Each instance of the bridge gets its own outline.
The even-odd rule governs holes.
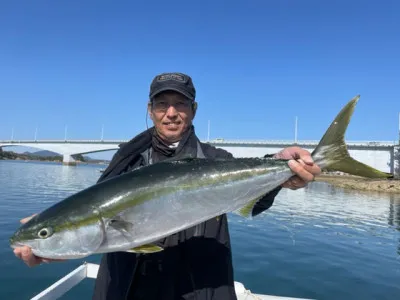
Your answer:
[[[0,147],[20,146],[31,147],[51,151],[63,155],[63,165],[75,165],[76,163],[72,156],[78,154],[85,154],[113,150],[117,150],[122,143],[128,142],[128,140],[65,140],[0,140]],[[217,147],[225,149],[231,153],[236,157],[259,157],[276,152],[286,147],[296,145],[311,151],[318,145],[318,140],[288,140],[236,140],[214,139],[215,140],[201,141]],[[346,141],[347,146],[352,157],[385,172],[389,172],[394,173],[396,163],[395,158],[395,150],[399,147],[399,143],[394,141]]]

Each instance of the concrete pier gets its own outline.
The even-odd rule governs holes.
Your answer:
[[[395,159],[395,155],[396,151],[394,146],[390,151],[390,159],[389,163],[390,171],[391,174],[395,175],[395,167],[396,163]]]
[[[398,146],[393,148],[392,154],[393,160],[391,160],[391,170],[393,167],[393,174],[398,177],[400,178],[400,145]]]
[[[72,155],[68,154],[64,154],[63,157],[63,165],[70,166],[76,166],[76,162],[73,158]]]

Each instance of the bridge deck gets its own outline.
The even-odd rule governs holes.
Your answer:
[[[216,140],[205,141],[201,141],[215,145],[250,145],[248,146],[257,145],[263,146],[278,145],[294,145],[292,144],[301,145],[316,146],[319,141],[317,140],[298,140],[295,144],[295,140],[234,140],[214,139]],[[83,144],[116,145],[130,141],[128,140],[0,140],[0,144],[6,145],[15,144],[15,145],[22,144]],[[389,147],[398,146],[400,142],[394,141],[346,141],[346,144],[350,146],[375,147]]]

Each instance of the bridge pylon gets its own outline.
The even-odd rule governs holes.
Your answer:
[[[72,156],[73,155],[67,154],[63,154],[63,165],[70,166],[76,166],[76,162]]]

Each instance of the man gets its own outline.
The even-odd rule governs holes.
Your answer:
[[[113,299],[147,299],[151,300],[190,299],[202,300],[221,299],[235,299],[234,283],[230,240],[226,214],[218,217],[158,241],[164,247],[163,251],[150,254],[135,254],[123,252],[116,252],[103,255],[92,299],[98,300]],[[192,80],[189,76],[181,73],[164,73],[155,77],[150,88],[148,112],[155,126],[138,135],[127,143],[122,145],[99,180],[100,181],[128,172],[140,166],[156,163],[168,158],[179,159],[187,157],[212,158],[232,158],[231,153],[200,142],[196,135],[192,122],[197,111],[196,92]],[[295,189],[303,187],[321,172],[319,167],[314,165],[309,152],[297,147],[289,147],[279,152],[275,157],[290,159],[289,165],[295,175],[282,186],[288,188]],[[275,197],[282,187],[278,187],[259,200],[251,214],[256,215],[269,208],[273,203]],[[14,250],[15,254],[31,266],[48,261],[34,256],[27,247]]]

